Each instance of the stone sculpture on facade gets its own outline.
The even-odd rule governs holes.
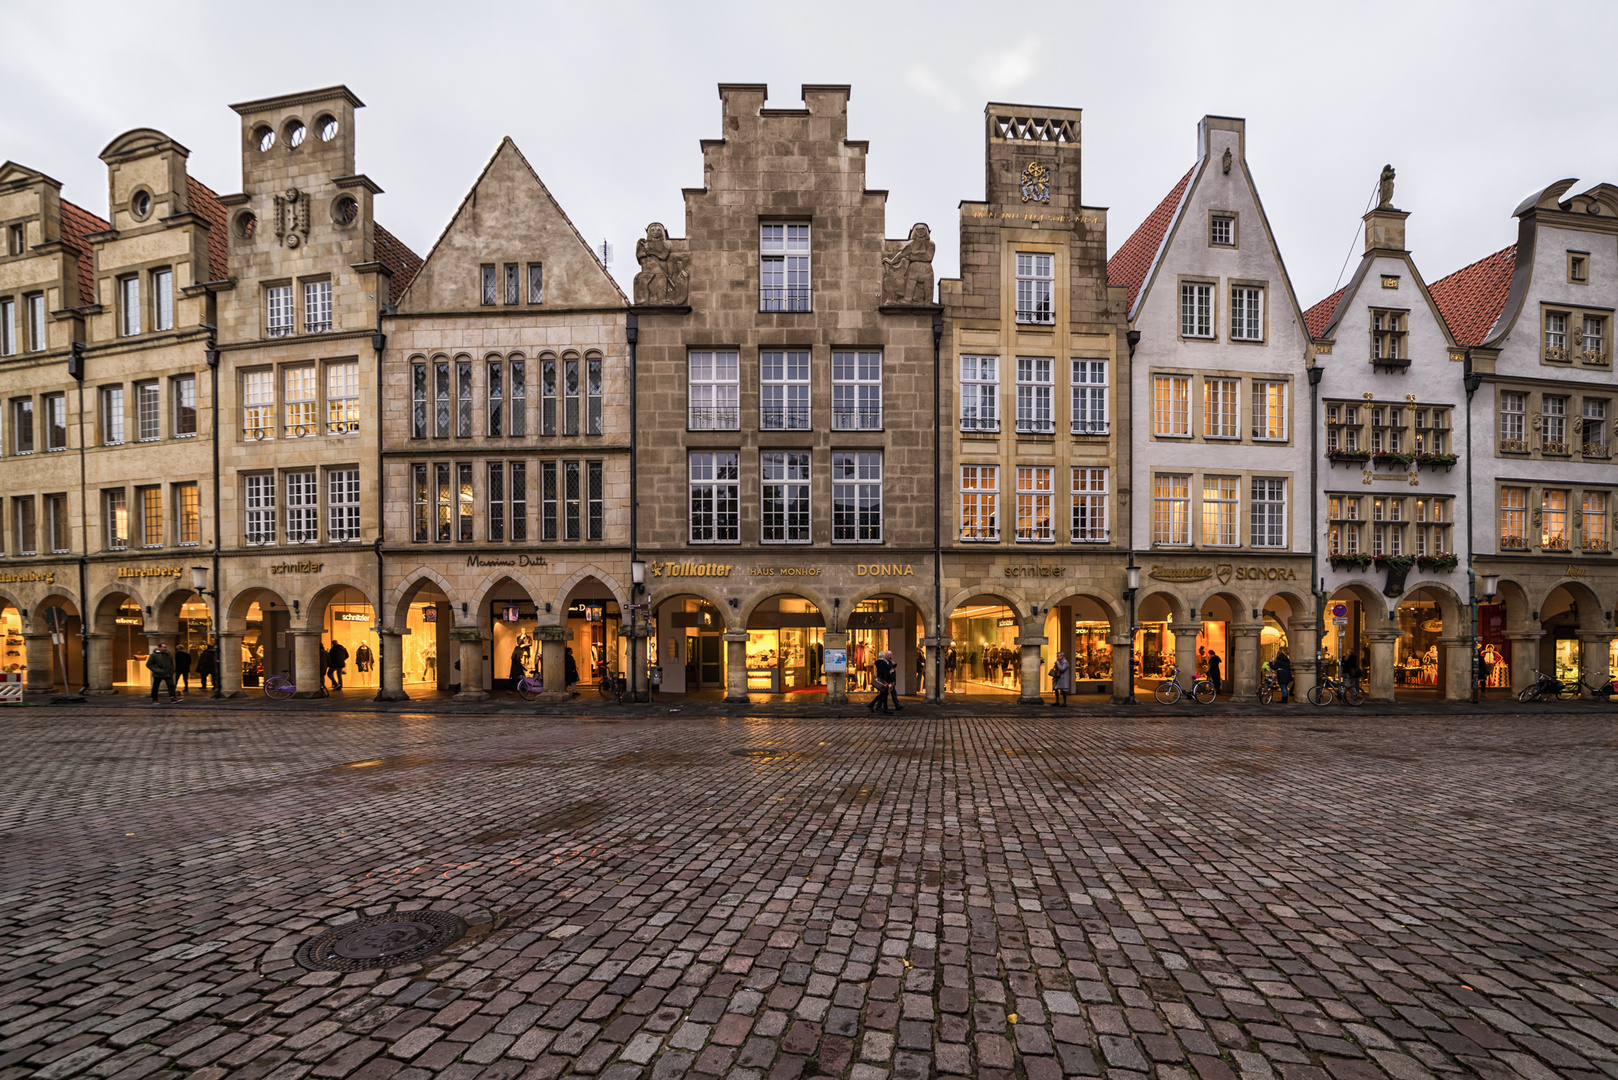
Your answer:
[[[1381,172],[1379,180],[1379,194],[1378,209],[1392,208],[1392,202],[1396,172],[1391,164],[1386,164]]]
[[[674,250],[662,223],[654,222],[647,227],[645,238],[637,241],[636,256],[641,269],[632,282],[634,303],[648,305],[682,305],[687,303],[689,294],[689,275],[688,256]]]
[[[932,263],[936,246],[930,238],[930,229],[925,223],[917,223],[911,229],[908,241],[892,254],[884,258],[883,297],[885,304],[930,304],[933,298],[934,280]]]

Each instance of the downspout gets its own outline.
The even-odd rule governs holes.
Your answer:
[[[1127,468],[1119,470],[1122,490],[1128,493],[1129,511],[1127,518],[1126,538],[1128,543],[1126,585],[1132,586],[1130,579],[1136,574],[1134,558],[1135,548],[1135,506],[1133,500],[1133,430],[1132,415],[1133,379],[1133,358],[1142,335],[1138,329],[1130,328],[1125,335],[1130,370],[1128,378],[1118,380],[1125,400],[1121,403],[1120,415],[1125,418],[1125,431],[1131,435],[1130,444],[1118,443],[1120,450],[1128,455]],[[1129,689],[1125,703],[1132,706],[1137,704],[1136,693],[1136,657],[1135,653],[1136,623],[1136,589],[1128,586],[1125,591],[1128,599],[1128,643],[1126,651]]]
[[[383,625],[382,607],[385,596],[384,557],[382,547],[384,541],[387,476],[385,467],[383,434],[384,384],[382,366],[387,337],[382,329],[382,317],[389,307],[385,305],[379,309],[377,327],[372,336],[372,344],[376,359],[375,366],[376,402],[377,491],[378,505],[377,532],[373,545],[377,563],[376,608],[373,612],[373,621],[379,632],[377,649],[378,691],[373,700],[388,700],[381,674],[388,662],[385,644],[387,635],[380,632]],[[402,643],[398,659],[402,664]]]
[[[1318,529],[1318,457],[1318,386],[1325,372],[1312,357],[1306,359],[1306,370],[1310,391],[1310,536],[1311,576],[1315,584],[1315,627],[1316,631],[1315,652],[1315,681],[1318,685],[1323,676],[1322,665],[1325,628],[1325,607],[1327,602],[1323,576],[1319,574]]]
[[[638,491],[638,459],[637,388],[636,373],[638,337],[638,316],[632,312],[627,314],[625,327],[628,350],[630,443],[629,459],[630,475],[629,489],[633,493]],[[649,633],[650,612],[648,608],[639,626],[642,636],[631,640],[630,687],[632,701],[641,702],[641,681],[644,677],[645,635]],[[630,516],[629,529],[631,574],[632,580],[634,576],[633,566],[638,560],[638,500],[632,496],[630,502]],[[639,601],[634,594],[644,588],[644,584],[631,584],[632,603]],[[636,640],[641,641],[639,657],[635,652]],[[650,689],[648,685],[645,700],[650,702]],[[632,628],[636,624],[632,616]]]
[[[1466,357],[1463,380],[1466,397],[1466,453],[1465,470],[1467,527],[1466,531],[1468,558],[1467,576],[1471,631],[1471,676],[1470,701],[1475,704],[1480,703],[1480,644],[1479,640],[1480,624],[1479,600],[1477,593],[1474,561],[1472,460],[1473,456],[1472,431],[1472,399],[1482,380],[1481,373],[1473,373],[1470,350]]]
[[[80,612],[81,676],[80,696],[88,693],[88,665],[89,655],[88,636],[91,624],[88,610],[87,581],[87,556],[89,540],[88,530],[82,524],[88,521],[86,443],[84,400],[84,343],[74,342],[71,347],[69,373],[78,383],[78,401],[80,413],[80,442],[79,451],[81,478],[80,486],[81,524],[81,553],[78,560],[78,585]],[[64,670],[64,693],[68,693],[68,677]]]
[[[938,410],[941,397],[941,341],[943,333],[942,313],[935,311],[931,320],[934,346],[933,367],[934,408],[933,413],[933,529],[934,611],[935,615],[933,664],[928,672],[929,688],[929,700],[943,702],[942,680],[944,644],[942,602],[942,563],[941,518],[942,479],[940,474],[941,426]]]
[[[221,483],[219,434],[218,374],[219,352],[216,342],[210,338],[205,344],[205,359],[210,371],[210,402],[212,411],[211,430],[213,466],[212,489],[215,538],[212,551],[213,633],[215,661],[213,698],[223,698],[218,675],[225,661],[223,655],[221,607],[223,590],[221,580],[221,511],[220,507]],[[205,323],[203,327],[213,333],[218,331]]]

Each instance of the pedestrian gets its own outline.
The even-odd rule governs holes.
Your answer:
[[[531,651],[526,635],[520,635],[511,653],[509,677],[514,687],[527,673],[527,666]]]
[[[175,674],[177,682],[185,692],[189,693],[189,677],[192,667],[192,656],[183,643],[179,643],[176,648],[174,655]]]
[[[159,643],[150,654],[145,665],[151,673],[151,704],[157,704],[159,687],[166,682],[171,703],[179,700],[176,692],[174,676],[175,672],[174,659],[165,643]]]
[[[197,660],[196,670],[199,677],[199,685],[202,690],[208,689],[209,680],[213,679],[214,689],[218,690],[217,667],[217,653],[214,645],[210,642],[204,647]]]
[[[1281,696],[1281,703],[1287,703],[1293,678],[1291,662],[1285,649],[1280,649],[1277,654],[1274,661],[1274,667]]]
[[[577,691],[574,689],[579,680],[578,670],[572,649],[569,647],[565,649],[564,670],[565,687],[573,696],[577,696]]]
[[[874,686],[878,693],[869,707],[870,711],[876,711],[880,704],[882,712],[903,711],[903,706],[898,704],[894,689],[894,682],[896,675],[896,668],[891,651],[884,651],[874,660]],[[893,707],[889,708],[890,701]]]
[[[1071,665],[1063,652],[1058,652],[1051,668],[1051,676],[1054,699],[1052,703],[1053,707],[1066,707],[1066,696],[1071,690]]]
[[[955,648],[952,644],[948,650],[945,660],[946,680],[946,688],[953,690],[957,687],[958,656]]]
[[[1221,657],[1215,652],[1209,652],[1207,657],[1206,674],[1207,679],[1213,688],[1217,699],[1222,687]]]
[[[923,691],[925,686],[926,668],[926,656],[925,649],[918,650],[916,663],[917,687],[916,692],[919,696]]]
[[[1341,675],[1346,687],[1357,688],[1362,675],[1360,663],[1356,653],[1351,651],[1347,654],[1342,663]]]
[[[339,641],[334,641],[327,653],[327,672],[333,689],[339,691],[343,690],[343,680],[349,653],[345,646]]]

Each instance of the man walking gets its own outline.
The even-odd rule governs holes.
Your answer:
[[[217,653],[214,645],[210,642],[203,649],[197,660],[196,670],[199,676],[199,685],[202,690],[208,689],[209,679],[213,679],[215,689],[218,690],[217,671]]]
[[[192,666],[192,657],[183,643],[179,643],[176,648],[174,655],[175,675],[177,683],[185,692],[189,693],[189,677]]]
[[[159,643],[150,654],[145,665],[151,674],[151,704],[157,704],[159,685],[167,684],[170,703],[178,701],[175,685],[175,670],[174,659],[165,643]]]
[[[878,711],[879,704],[883,713],[893,711],[904,711],[904,707],[898,703],[894,685],[896,674],[896,668],[891,651],[884,651],[877,658],[874,665],[877,695],[869,707],[871,711]],[[892,703],[893,709],[888,708],[888,703]]]
[[[1291,661],[1284,647],[1277,654],[1273,664],[1281,696],[1281,703],[1287,703],[1293,678]]]
[[[1207,656],[1206,677],[1214,690],[1216,699],[1222,689],[1222,679],[1221,660],[1218,653],[1210,651]]]
[[[343,679],[349,653],[345,646],[339,641],[334,641],[327,653],[327,663],[332,689],[340,691],[343,689]]]

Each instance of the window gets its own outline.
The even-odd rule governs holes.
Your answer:
[[[140,514],[142,548],[154,548],[163,546],[163,517],[161,495],[161,488],[154,486],[136,488],[136,496]]]
[[[1560,455],[1569,453],[1567,441],[1567,397],[1559,395],[1545,395],[1542,400],[1542,433],[1541,448],[1543,453]]]
[[[135,383],[137,414],[137,437],[140,442],[157,441],[160,437],[160,395],[158,383],[154,381]]]
[[[1566,346],[1568,317],[1566,313],[1546,312],[1544,318],[1544,346],[1543,359],[1550,361],[1564,361],[1569,359]]]
[[[1522,452],[1526,450],[1525,435],[1526,401],[1526,393],[1514,391],[1502,391],[1500,395],[1500,437],[1502,450]]]
[[[1414,444],[1413,448],[1416,453],[1438,454],[1445,453],[1449,426],[1449,408],[1434,408],[1420,408],[1412,410],[1414,419]]]
[[[998,467],[991,465],[968,465],[961,468],[961,540],[971,542],[998,541]]]
[[[1204,438],[1229,439],[1239,438],[1237,397],[1239,388],[1239,379],[1205,377],[1203,382],[1204,388]]]
[[[563,435],[575,435],[579,434],[580,390],[580,381],[579,360],[575,358],[563,360],[563,388],[564,394]]]
[[[1499,513],[1500,548],[1504,550],[1525,550],[1527,546],[1527,487],[1502,487],[1500,496]]]
[[[1287,439],[1286,420],[1287,390],[1288,384],[1284,381],[1253,380],[1253,439],[1279,441]]]
[[[172,428],[174,437],[180,438],[196,436],[197,432],[196,376],[192,375],[173,377],[171,384],[173,397]]]
[[[1189,389],[1190,381],[1189,376],[1157,375],[1153,377],[1154,399],[1154,434],[1160,436],[1189,436]]]
[[[1406,334],[1406,312],[1372,309],[1371,314],[1371,325],[1372,341],[1371,356],[1374,361],[1408,359],[1408,354],[1405,340]]]
[[[880,542],[882,538],[882,457],[880,452],[847,452],[832,454],[833,540],[848,542]]]
[[[760,430],[807,430],[810,426],[810,392],[809,383],[810,355],[808,351],[785,351],[760,350]]]
[[[101,393],[101,417],[102,445],[121,445],[125,440],[125,422],[124,389],[120,386],[102,388]]]
[[[358,468],[334,468],[327,471],[328,539],[333,542],[352,542],[360,539],[359,474]]]
[[[486,398],[487,430],[489,437],[501,437],[503,433],[504,409],[504,393],[503,364],[499,361],[491,361],[487,363],[486,376]]]
[[[695,452],[689,456],[689,472],[690,540],[694,543],[735,542],[739,540],[739,454],[732,452]]]
[[[1450,517],[1449,500],[1441,498],[1417,498],[1415,502],[1415,556],[1426,557],[1450,553]]]
[[[832,355],[832,417],[834,430],[882,430],[882,353],[875,351],[834,351]]]
[[[25,226],[19,224],[9,226],[8,233],[8,253],[13,256],[22,255],[25,250]]]
[[[739,356],[733,352],[692,352],[688,359],[689,428],[693,430],[736,430],[739,426]]]
[[[54,553],[64,553],[70,550],[71,536],[66,493],[45,495],[44,500],[47,532],[49,537],[50,550]]]
[[[28,323],[28,347],[31,352],[44,351],[48,345],[45,326],[45,302],[43,294],[36,293],[25,298]]]
[[[593,435],[602,435],[603,362],[600,357],[587,357],[585,362],[586,376],[586,415],[587,433]]]
[[[438,463],[434,465],[436,517],[436,537],[439,542],[450,542],[453,537],[454,511],[451,487],[451,465],[444,463]]]
[[[1568,492],[1564,490],[1547,489],[1542,492],[1542,530],[1541,545],[1544,549],[1562,551],[1569,550],[1567,521],[1568,501]]]
[[[488,537],[489,541],[503,541],[505,537],[505,511],[504,462],[488,462],[488,472],[486,484],[486,510]]]
[[[285,437],[290,438],[309,437],[317,434],[317,399],[316,370],[313,363],[283,368],[283,391],[285,406]]]
[[[1588,254],[1569,251],[1567,255],[1567,275],[1569,283],[1588,283]]]
[[[357,362],[330,363],[327,368],[327,434],[355,433],[359,431],[360,406],[359,401],[359,366]]]
[[[293,291],[290,285],[269,287],[266,291],[268,315],[268,336],[275,337],[291,335],[295,329]]]
[[[1233,341],[1259,342],[1263,340],[1263,296],[1261,287],[1233,286],[1231,290],[1231,325],[1230,336]]]
[[[513,437],[526,437],[526,365],[524,360],[514,358],[509,361],[509,384],[508,389],[510,414],[508,428],[509,434]]]
[[[1587,314],[1581,318],[1580,359],[1587,364],[1606,364],[1605,341],[1605,319],[1599,316]]]
[[[1053,361],[1046,358],[1017,357],[1017,413],[1016,424],[1018,433],[1051,433],[1054,429],[1052,410],[1053,386]]]
[[[1586,398],[1583,403],[1582,450],[1586,457],[1606,457],[1608,453],[1606,435],[1607,400]]]
[[[526,474],[527,466],[525,462],[512,462],[510,469],[510,491],[511,505],[510,532],[512,541],[526,541],[528,537],[527,520],[527,493]]]
[[[120,488],[103,491],[103,512],[106,534],[106,546],[108,550],[123,550],[127,549],[129,524],[125,490]]]
[[[1072,360],[1071,413],[1071,434],[1103,435],[1108,433],[1107,386],[1107,362],[1103,360]]]
[[[1204,478],[1202,502],[1202,543],[1214,546],[1236,546],[1239,542],[1237,527],[1237,478],[1210,476]]]
[[[553,358],[546,358],[541,361],[542,382],[541,387],[541,433],[549,436],[557,434],[557,361]]]
[[[581,540],[581,486],[580,463],[576,461],[565,461],[563,465],[564,493],[563,499],[565,531],[564,536],[566,540]]]
[[[13,452],[17,454],[31,454],[35,452],[34,405],[33,398],[21,398],[13,401],[12,406],[13,441]]]
[[[1160,546],[1181,546],[1190,544],[1189,519],[1189,493],[1190,477],[1186,475],[1159,475],[1154,476],[1153,507],[1153,544]]]
[[[13,498],[13,518],[15,525],[17,550],[19,555],[31,556],[36,554],[36,509],[33,495]]]
[[[174,329],[173,275],[171,270],[163,269],[152,272],[153,329],[157,331],[165,331]]]
[[[604,538],[604,462],[586,462],[586,538],[592,540],[600,540]]]
[[[1075,542],[1105,542],[1108,538],[1108,512],[1107,508],[1108,484],[1107,469],[1099,467],[1075,467],[1071,469],[1072,499],[1071,539]]]
[[[761,541],[778,543],[806,543],[811,540],[810,523],[810,455],[805,452],[764,452],[760,454],[761,470]]]
[[[1211,283],[1187,282],[1181,284],[1181,337],[1210,339],[1214,336],[1213,307],[1212,300],[1214,287]]]
[[[543,462],[542,467],[542,519],[541,538],[545,540],[556,540],[558,536],[558,515],[557,498],[558,492],[556,462]]]
[[[493,264],[485,264],[480,267],[481,285],[480,293],[482,305],[496,305],[498,297],[498,288],[496,268]]]
[[[1053,301],[1053,256],[1049,254],[1016,253],[1016,321],[1021,324],[1053,325],[1055,321]]]
[[[317,474],[311,470],[285,473],[286,539],[288,543],[313,543],[319,541]]]
[[[457,496],[458,537],[461,542],[471,542],[474,537],[474,522],[475,496],[472,463],[463,462],[457,464],[457,477],[458,483]]]
[[[431,505],[428,484],[428,467],[424,464],[414,464],[412,468],[413,528],[413,540],[419,543],[428,542],[431,534]]]
[[[531,262],[528,266],[528,304],[538,304],[543,302],[543,265]]]
[[[1000,428],[997,405],[998,387],[998,358],[985,356],[961,356],[961,431],[997,432]]]
[[[173,485],[173,503],[176,515],[175,530],[177,541],[181,546],[194,546],[200,544],[200,499],[198,483],[188,482]]]
[[[445,361],[437,361],[434,365],[434,433],[437,438],[448,438],[450,433],[450,383],[449,364]]]
[[[1017,466],[1017,505],[1016,538],[1017,542],[1051,542],[1054,538],[1052,511],[1053,469],[1048,467]]]
[[[1255,547],[1282,548],[1286,546],[1285,531],[1285,480],[1278,478],[1253,478],[1251,488],[1252,493],[1251,510],[1251,544]]]
[[[7,297],[0,300],[0,356],[12,356],[17,354],[16,325],[16,308],[14,298]]]
[[[1582,513],[1583,517],[1582,546],[1583,550],[1604,552],[1609,550],[1609,543],[1607,497],[1604,492],[1585,492],[1582,497]]]
[[[520,281],[519,266],[515,264],[504,264],[505,304],[514,306],[520,302]]]
[[[331,331],[333,326],[332,315],[332,289],[330,280],[304,282],[304,320],[306,333],[321,333]]]
[[[762,224],[760,230],[760,311],[810,311],[810,225],[804,224]]]
[[[67,448],[68,438],[66,399],[63,393],[43,395],[44,421],[47,451],[62,451]]]
[[[472,434],[472,413],[473,395],[472,364],[470,360],[463,359],[456,362],[456,435],[460,438],[470,438]]]
[[[122,336],[138,335],[142,332],[141,317],[140,281],[138,276],[131,275],[118,279],[119,315],[119,331]]]
[[[1213,214],[1210,218],[1210,244],[1216,246],[1235,246],[1235,219],[1227,215]]]

